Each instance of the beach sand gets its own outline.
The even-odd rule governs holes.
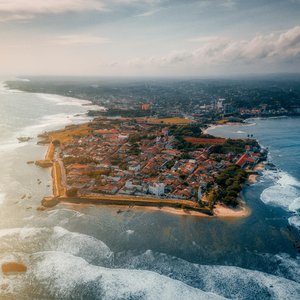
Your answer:
[[[254,174],[251,174],[250,176],[249,174],[248,181],[250,184],[258,183],[257,182],[258,175]]]
[[[184,216],[193,216],[198,217],[209,218],[214,217],[200,212],[182,209],[180,209],[169,207],[160,207],[150,206],[146,207],[142,206],[137,206],[115,205],[101,205],[101,207],[114,208],[112,209],[117,209],[122,213],[132,209],[135,210],[143,211],[147,212],[152,211],[158,211],[166,213]],[[60,202],[65,206],[67,206],[72,208],[75,210],[82,208],[95,207],[100,207],[99,205],[76,203]]]
[[[251,213],[251,212],[250,208],[246,206],[244,202],[242,202],[242,203],[239,207],[235,208],[230,208],[225,206],[221,204],[217,204],[214,210],[214,214],[216,217],[223,218],[241,218],[248,217]]]
[[[182,216],[189,216],[205,218],[211,218],[215,217],[220,218],[243,218],[249,216],[251,212],[250,208],[243,203],[240,207],[236,208],[231,208],[218,204],[214,210],[214,215],[210,216],[200,212],[174,208],[168,207],[154,207],[130,206],[108,205],[100,205],[103,207],[111,208],[115,209],[119,209],[120,213],[122,213],[132,209],[132,210],[136,210],[148,212],[151,211],[155,212],[159,211],[165,213],[177,215]],[[63,202],[61,203],[65,206],[71,207],[76,210],[82,208],[93,207],[95,205],[87,204],[76,204]]]
[[[260,171],[264,170],[265,166],[264,163],[260,163],[256,165],[254,169],[254,171]]]
[[[248,182],[251,184],[253,184],[257,183],[259,175],[260,174],[250,174],[248,178]],[[265,169],[264,163],[260,163],[256,165],[253,170],[255,172],[260,172]]]

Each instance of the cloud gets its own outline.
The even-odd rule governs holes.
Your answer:
[[[24,0],[0,0],[0,12],[5,13],[27,13],[31,14],[56,13],[60,13],[73,11],[98,10],[105,10],[105,6],[103,1],[91,0]]]
[[[67,12],[97,11],[104,11],[107,9],[103,1],[91,0],[0,0],[0,20],[3,22],[27,20],[34,18],[34,16],[42,14],[59,14]]]
[[[258,35],[249,40],[236,39],[216,36],[200,37],[196,37],[189,39],[190,42],[197,43],[200,45],[192,50],[174,51],[164,56],[159,57],[141,58],[129,62],[130,65],[138,66],[138,64],[151,66],[155,65],[158,67],[181,66],[192,67],[211,66],[225,64],[231,65],[240,64],[252,64],[269,63],[269,64],[282,62],[295,61],[300,60],[300,25],[281,33],[273,33],[266,35]]]
[[[161,9],[157,9],[153,10],[147,11],[143,13],[136,15],[139,17],[149,17],[159,12]]]
[[[183,4],[181,0],[0,0],[0,18],[1,22],[15,21],[20,20],[31,19],[37,15],[54,14],[60,14],[68,12],[86,12],[90,11],[107,12],[123,7],[134,7],[131,13],[135,14],[137,10],[142,12],[137,16],[144,17],[150,16],[164,8]],[[217,6],[226,8],[230,8],[234,6],[236,0],[186,0],[188,4],[196,3],[200,7],[215,7]]]
[[[28,21],[29,20],[34,18],[34,16],[29,14],[25,15],[15,14],[11,14],[11,15],[1,16],[0,14],[0,23],[4,23],[13,21],[24,22]]]
[[[151,6],[159,4],[162,1],[158,0],[0,0],[0,21],[4,22],[20,20],[31,19],[35,16],[43,14],[60,14],[68,12],[85,12],[90,11],[107,12],[117,7],[123,6],[142,5]]]
[[[52,40],[52,42],[57,44],[64,45],[83,45],[81,46],[95,45],[104,44],[109,42],[110,41],[106,38],[98,36],[81,34],[77,34],[79,35],[67,35],[59,36]]]

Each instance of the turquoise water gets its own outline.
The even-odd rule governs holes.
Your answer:
[[[279,180],[286,174],[297,181],[297,175],[283,168],[286,164],[283,159],[278,173],[270,172],[262,176],[260,182],[245,189],[244,196],[252,212],[250,217],[237,220],[225,220],[172,215],[157,211],[149,211],[124,208],[122,213],[118,213],[119,208],[61,205],[43,212],[36,211],[42,198],[51,192],[50,172],[25,163],[29,161],[42,158],[47,148],[36,145],[36,135],[45,130],[59,128],[67,124],[88,120],[83,114],[87,108],[79,100],[55,96],[32,94],[7,90],[2,86],[0,93],[0,156],[1,162],[0,185],[0,262],[21,261],[29,267],[27,273],[11,276],[0,274],[0,298],[37,299],[218,299],[226,298],[237,299],[297,299],[300,295],[300,260],[294,246],[298,238],[298,232],[291,218],[297,217],[297,209],[291,210],[289,205],[273,205],[266,190],[278,185]],[[34,138],[26,143],[18,143],[18,136],[30,136]],[[276,163],[277,151],[269,145],[272,158]],[[277,130],[276,122],[267,130]],[[250,132],[256,134],[255,128],[260,125],[253,125]],[[227,132],[237,131],[236,126]]]

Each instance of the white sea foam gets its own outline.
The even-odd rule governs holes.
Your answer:
[[[296,188],[293,187],[288,185],[284,186],[279,184],[270,187],[264,190],[261,195],[261,199],[264,203],[279,206],[287,210],[289,210],[290,207],[295,200],[299,195],[299,193]]]
[[[17,90],[9,89],[6,84],[5,81],[0,81],[0,93],[3,94],[11,94],[22,93],[22,91]]]
[[[75,296],[80,299],[177,299],[225,299],[210,292],[204,292],[200,290],[184,284],[184,283],[150,271],[115,269],[109,269],[88,264],[85,260],[71,255],[55,252],[49,252],[47,253],[38,253],[33,255],[32,262],[33,267],[29,275],[34,279],[33,281],[44,287],[50,297],[67,299]]]
[[[166,274],[173,278],[184,282],[207,292],[211,292],[232,299],[298,299],[300,295],[300,274],[299,270],[300,264],[300,258],[292,258],[286,254],[277,255],[267,254],[258,254],[258,259],[263,263],[270,264],[276,268],[272,268],[273,275],[258,271],[251,270],[233,266],[213,266],[193,264],[178,258],[169,256],[164,254],[154,253],[148,250],[143,254],[137,257],[126,256],[119,260],[121,267],[125,267],[139,269],[151,269],[161,274]]]
[[[31,252],[50,251],[58,251],[70,254],[84,258],[87,262],[96,262],[97,264],[108,265],[112,264],[113,254],[107,245],[101,241],[87,235],[69,231],[58,226],[53,228],[17,228],[0,230],[0,253],[11,252],[23,252],[27,253]]]
[[[0,253],[5,254],[6,262],[10,258],[6,255],[14,256],[13,261],[20,260],[27,264],[28,270],[25,277],[21,275],[5,281],[10,287],[4,290],[0,290],[0,296],[5,295],[5,291],[9,290],[14,296],[24,294],[24,299],[39,298],[46,294],[51,298],[67,299],[75,296],[80,299],[195,299],[223,299],[227,297],[237,299],[299,299],[300,293],[299,260],[279,255],[268,257],[278,268],[276,276],[257,271],[250,270],[232,266],[211,266],[194,264],[162,254],[156,254],[149,250],[137,257],[131,256],[124,258],[125,265],[117,268],[111,268],[114,266],[107,263],[105,268],[102,263],[110,260],[112,253],[103,242],[83,234],[71,232],[59,227],[51,228],[27,228],[0,230]],[[287,270],[290,274],[288,280],[282,276]],[[4,283],[0,273],[0,285]],[[30,286],[30,291],[26,288]],[[35,294],[30,294],[31,290]]]
[[[126,230],[126,234],[129,236],[133,234],[134,234],[134,230]]]
[[[265,171],[264,174],[266,178],[270,179],[274,182],[273,186],[269,187],[263,191],[260,198],[264,203],[279,206],[283,208],[288,211],[294,211],[300,209],[300,183],[298,180],[287,173],[282,171]]]
[[[67,299],[75,297],[79,299],[178,299],[286,299],[299,299],[300,293],[300,284],[295,281],[261,272],[230,266],[211,266],[186,263],[176,265],[176,260],[172,259],[172,269],[167,257],[162,267],[170,270],[170,277],[173,273],[182,274],[182,280],[174,279],[149,270],[126,269],[122,268],[115,269],[92,265],[82,258],[66,253],[52,251],[35,253],[23,259],[28,262],[29,268],[27,274],[20,281],[23,285],[23,290],[30,281],[31,289],[35,292],[34,297],[38,298],[46,294],[51,298],[62,299]],[[15,278],[8,284],[13,285],[19,278]],[[294,261],[290,267],[300,267]],[[188,281],[189,285],[183,282]]]
[[[65,113],[58,113],[60,114],[56,114],[45,116],[39,119],[39,123],[29,126],[26,127],[17,134],[16,133],[15,137],[20,136],[35,136],[45,131],[47,131],[61,128],[66,125],[83,123],[89,120],[91,118],[89,118],[84,115],[83,115],[76,117],[74,115]]]
[[[105,108],[97,105],[93,105],[91,101],[87,100],[80,99],[69,97],[59,95],[51,94],[36,94],[42,99],[56,103],[56,105],[63,106],[83,106],[88,110],[105,110]]]
[[[289,206],[289,210],[294,212],[298,212],[296,211],[300,210],[300,197],[299,197],[295,199],[294,200]]]
[[[300,218],[299,214],[300,208],[300,183],[297,179],[285,172],[281,171],[271,171],[265,170],[264,174],[267,179],[271,179],[274,183],[274,185],[268,188],[263,191],[260,197],[264,203],[281,207],[287,211],[293,212],[295,214],[289,218],[288,221],[290,225],[300,230]]]
[[[55,227],[52,234],[50,238],[46,243],[45,247],[51,250],[67,253],[84,258],[87,262],[97,262],[97,264],[101,263],[110,264],[113,258],[113,254],[107,245],[101,241],[94,238],[90,236],[78,233],[70,232],[60,227]]]
[[[241,134],[245,134],[246,132],[239,130],[235,133]]]
[[[16,78],[17,81],[28,82],[30,82],[30,79],[24,78]]]
[[[290,225],[291,226],[292,226],[300,230],[300,217],[299,215],[295,215],[291,217],[288,220],[288,221]]]

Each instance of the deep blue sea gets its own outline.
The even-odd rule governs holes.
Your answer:
[[[0,274],[0,299],[225,299],[300,299],[300,258],[296,249],[299,238],[299,183],[300,179],[299,160],[300,152],[299,119],[253,120],[246,126],[227,126],[213,129],[211,133],[222,136],[234,136],[245,137],[248,133],[259,139],[260,144],[270,148],[270,158],[278,169],[263,172],[258,183],[245,188],[243,195],[252,212],[249,217],[240,219],[221,219],[174,215],[163,212],[122,207],[123,212],[119,213],[119,207],[106,207],[63,205],[42,212],[36,210],[42,198],[51,193],[51,182],[50,171],[25,163],[30,160],[40,159],[45,155],[46,147],[36,145],[38,133],[73,123],[86,121],[87,102],[55,95],[33,94],[8,90],[1,84],[0,93],[0,263],[15,261],[23,262],[29,268],[25,274],[11,275]],[[18,143],[19,136],[30,136],[34,139],[24,143]]]

